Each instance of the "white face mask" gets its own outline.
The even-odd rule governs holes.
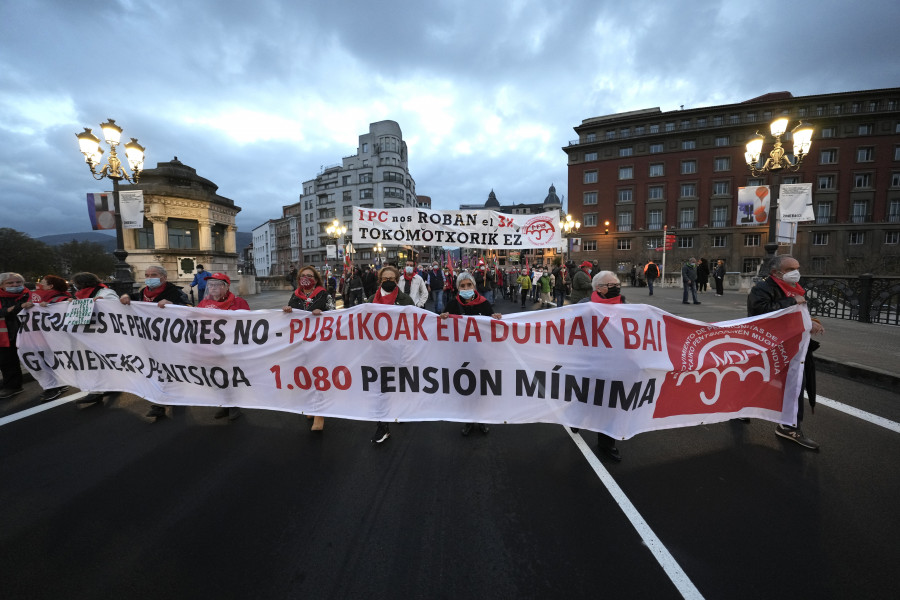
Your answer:
[[[801,274],[799,270],[794,270],[783,274],[782,279],[787,282],[793,284],[798,283],[801,277]]]

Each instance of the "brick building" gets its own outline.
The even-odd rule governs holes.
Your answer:
[[[799,97],[786,92],[772,93],[742,103],[665,112],[654,108],[585,119],[575,130],[579,137],[562,149],[568,155],[569,213],[582,220],[581,241],[572,259],[598,260],[602,266],[624,271],[651,258],[660,260],[664,225],[677,234],[675,247],[667,253],[668,272],[676,271],[688,256],[725,260],[729,271],[755,272],[765,253],[769,226],[737,225],[737,187],[786,183],[813,183],[814,222],[800,224],[793,250],[808,274],[900,274],[900,87]],[[767,156],[774,142],[769,133],[769,123],[782,115],[790,120],[789,130],[801,120],[815,127],[811,150],[797,172],[752,176],[744,160],[745,144],[758,131],[767,137],[762,156]],[[791,146],[789,133],[782,139],[788,152]]]

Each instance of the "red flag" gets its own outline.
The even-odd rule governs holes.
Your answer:
[[[450,251],[447,251],[447,263],[449,271],[449,277],[451,281],[455,280],[455,276],[453,263],[452,258]],[[452,288],[452,283],[451,286]]]

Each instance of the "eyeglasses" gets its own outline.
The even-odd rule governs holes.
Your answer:
[[[601,283],[600,286],[610,288],[615,288],[620,287],[620,283]]]

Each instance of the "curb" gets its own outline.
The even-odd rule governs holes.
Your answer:
[[[815,356],[817,370],[844,378],[895,391],[900,387],[900,377],[896,374],[851,362],[842,361],[822,356]]]

